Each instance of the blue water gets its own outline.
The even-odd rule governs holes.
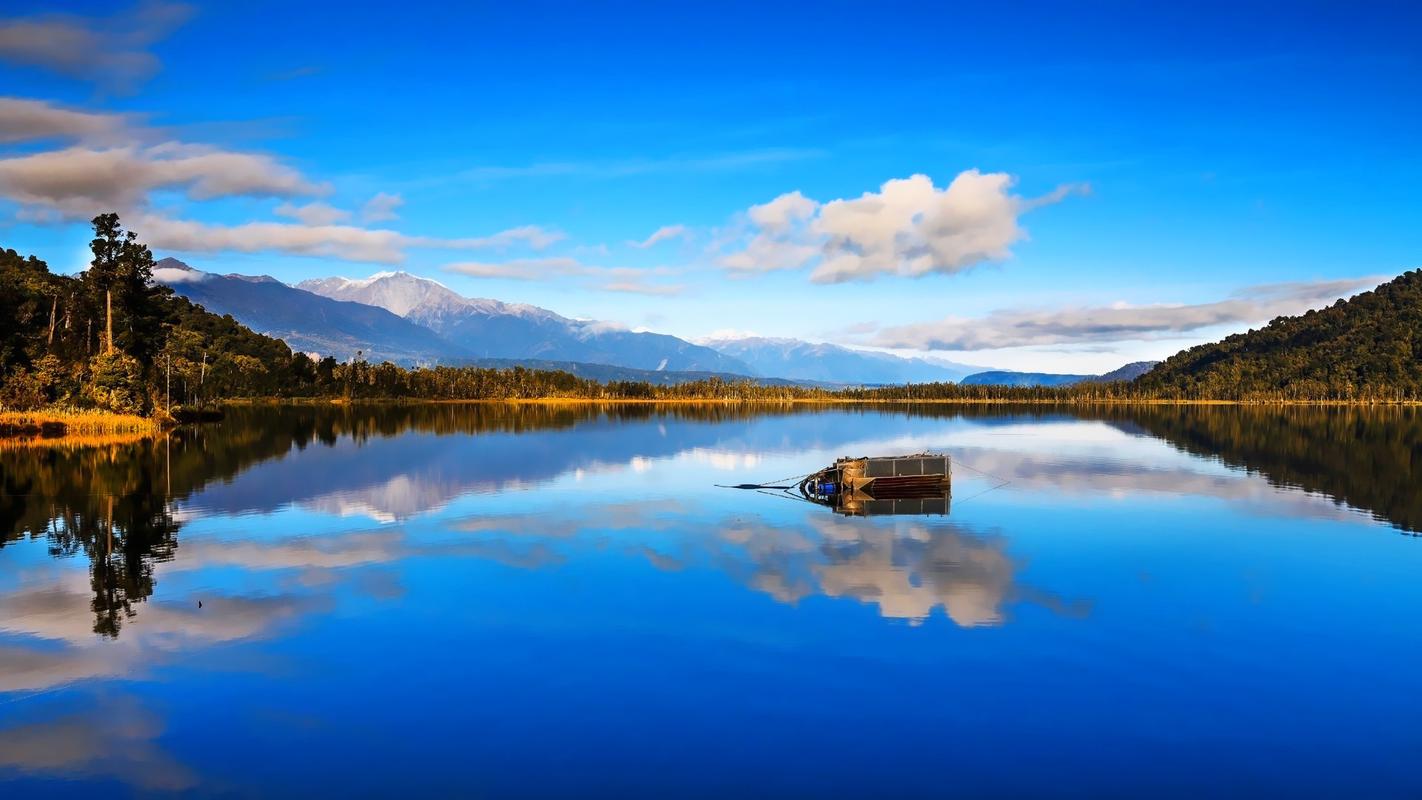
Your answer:
[[[24,479],[55,467],[32,451],[6,453],[4,510],[14,532],[0,552],[0,790],[5,797],[182,794],[209,796],[1211,796],[1420,797],[1422,548],[1405,485],[1366,505],[1376,482],[1329,472],[1330,448],[1418,447],[1413,418],[1365,421],[1382,439],[1320,443],[1303,453],[1250,430],[1276,425],[1227,408],[1188,412],[1237,416],[1212,436],[1129,415],[836,409],[726,415],[592,409],[566,418],[506,409],[495,424],[463,420],[463,407],[442,408],[436,423],[358,409],[236,413],[220,426],[134,447],[67,455],[54,484]],[[945,451],[955,464],[948,516],[850,518],[785,495],[716,487],[804,474],[839,456]],[[120,561],[134,574],[151,569],[151,587],[130,588],[115,631],[98,623],[114,603],[93,576]],[[173,526],[159,547],[142,543],[144,526],[107,505],[141,495]],[[67,552],[59,528],[79,529],[95,518],[98,531]],[[291,443],[247,441],[267,429],[300,431]],[[1319,426],[1306,416],[1293,442]]]

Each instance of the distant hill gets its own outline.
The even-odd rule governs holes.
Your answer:
[[[157,262],[153,278],[217,315],[229,315],[254,331],[285,340],[293,350],[334,356],[345,361],[360,349],[370,361],[389,360],[405,364],[463,359],[468,357],[428,329],[374,306],[330,299],[289,286],[267,276],[218,275],[197,270],[175,258],[165,258]]]
[[[1101,383],[1117,381],[1129,381],[1149,372],[1160,362],[1153,361],[1131,362],[1105,374],[1093,375],[1022,372],[1001,370],[980,372],[964,377],[961,383],[965,385],[990,385],[1024,387],[1047,386],[1068,386],[1081,383]]]
[[[1104,374],[1087,378],[1088,382],[1100,383],[1120,381],[1131,381],[1147,373],[1161,363],[1160,361],[1142,361],[1130,363]]]
[[[1228,337],[1220,342],[1193,347],[1171,357],[1135,381],[1132,387],[1150,393],[1191,398],[1241,399],[1255,397],[1321,399],[1422,397],[1422,270],[1412,270],[1375,289],[1300,316],[1277,318],[1261,329]]]
[[[706,341],[707,346],[747,364],[756,375],[842,384],[888,385],[892,384],[957,381],[984,368],[937,359],[907,358],[880,352],[857,350],[831,344],[818,344],[787,338],[749,337]]]
[[[964,385],[988,385],[1021,387],[1034,386],[1066,386],[1097,378],[1093,375],[1037,373],[996,370],[976,373],[963,378],[960,383]]]
[[[329,278],[304,281],[296,287],[329,298],[380,307],[438,335],[452,350],[476,358],[536,360],[601,364],[651,371],[690,371],[748,375],[754,372],[745,362],[673,336],[631,330],[604,322],[570,319],[536,306],[464,297],[435,281],[403,272],[382,272],[365,279]]]

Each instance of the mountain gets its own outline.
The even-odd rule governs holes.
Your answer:
[[[1138,362],[1132,362],[1109,372],[1086,379],[1090,382],[1099,383],[1122,381],[1131,381],[1150,371],[1161,362],[1157,361],[1142,361]]]
[[[1038,373],[999,370],[975,373],[962,379],[961,385],[989,385],[1022,387],[1039,386],[1066,386],[1094,379],[1099,376],[1092,375]]]
[[[1231,336],[1219,342],[1197,346],[1174,355],[1135,381],[1132,388],[1168,396],[1240,399],[1261,397],[1290,399],[1415,398],[1422,396],[1422,270],[1411,270],[1373,290],[1299,316],[1277,318],[1261,329]]]
[[[458,360],[467,356],[431,331],[379,307],[335,300],[292,287],[267,276],[218,275],[197,270],[177,259],[165,258],[157,262],[153,278],[215,314],[228,315],[256,332],[283,339],[295,350],[330,355],[344,361],[360,349],[370,361],[389,360],[404,364]]]
[[[632,331],[609,323],[570,319],[536,306],[467,298],[434,281],[402,272],[382,272],[365,279],[329,278],[303,281],[296,287],[329,298],[377,306],[429,330],[471,357],[485,359],[527,359],[613,365],[651,371],[709,372],[748,375],[754,371],[741,360],[669,335]]]
[[[747,364],[756,375],[842,384],[892,384],[957,381],[984,368],[935,359],[907,358],[880,352],[858,350],[830,344],[816,344],[794,339],[749,337],[706,341],[707,346]]]

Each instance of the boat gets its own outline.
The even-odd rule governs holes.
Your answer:
[[[905,456],[840,458],[831,465],[802,479],[797,488],[806,500],[833,508],[836,512],[850,516],[900,515],[907,514],[944,515],[949,513],[951,497],[951,462],[946,454],[919,453]]]

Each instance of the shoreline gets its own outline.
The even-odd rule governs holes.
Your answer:
[[[907,399],[849,398],[610,398],[542,397],[536,398],[424,399],[416,398],[251,398],[226,401],[222,405],[371,405],[394,404],[438,405],[486,404],[527,405],[584,404],[615,405],[957,405],[1050,405],[1073,406],[1112,405],[1145,406],[1155,405],[1276,407],[1282,406],[1391,407],[1422,407],[1422,400],[1211,400],[1177,399],[1076,398],[912,398]]]

